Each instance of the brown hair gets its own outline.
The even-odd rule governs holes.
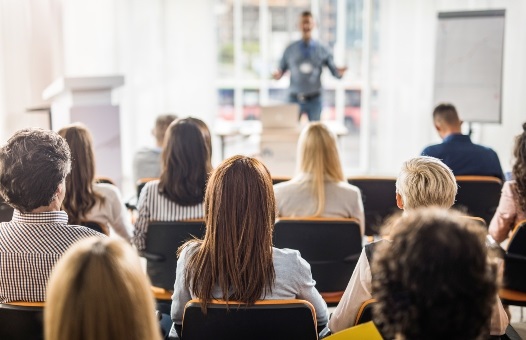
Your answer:
[[[203,241],[197,240],[188,242],[199,246],[190,256],[185,271],[186,281],[189,288],[195,295],[204,301],[203,310],[206,311],[207,303],[213,298],[212,293],[213,287],[219,286],[223,294],[222,299],[239,301],[251,304],[272,290],[275,277],[272,254],[272,235],[276,211],[276,207],[271,177],[265,166],[259,161],[251,157],[235,156],[224,161],[213,172],[207,186],[205,200],[206,222],[206,233]],[[181,246],[180,251],[189,244]]]
[[[0,150],[0,193],[8,204],[23,213],[28,213],[40,207],[51,205],[59,186],[71,169],[70,150],[65,140],[55,132],[36,128],[28,128],[17,131]]]
[[[515,158],[515,162],[512,169],[513,176],[516,181],[516,188],[518,196],[518,205],[524,210],[526,210],[526,123],[522,124],[523,132],[517,136],[515,140],[515,144],[513,154]]]
[[[150,281],[143,271],[137,253],[125,241],[113,238],[90,238],[78,242],[69,249],[56,265],[49,279],[46,305],[44,313],[45,330],[45,339],[50,340],[72,339],[95,340],[125,339],[136,340],[150,339],[161,340],[159,324],[155,316],[155,308]]]
[[[71,150],[72,158],[72,167],[71,172],[66,178],[66,191],[64,200],[62,206],[63,210],[68,214],[69,223],[74,224],[79,224],[83,218],[93,207],[98,202],[103,203],[105,198],[93,190],[93,185],[95,178],[95,158],[93,150],[93,144],[91,135],[88,129],[82,124],[76,123],[60,129],[58,133],[66,140]]]
[[[443,122],[449,126],[456,125],[460,124],[460,120],[456,108],[452,104],[446,103],[442,103],[435,107],[433,114],[433,120]]]
[[[165,136],[162,157],[162,166],[159,185],[159,192],[175,203],[184,206],[189,206],[201,203],[203,200],[206,183],[208,175],[212,168],[210,154],[211,148],[208,147],[205,136],[202,129],[195,118],[186,118],[174,121],[169,127]]]
[[[459,213],[444,209],[426,208],[407,212],[397,219],[391,227],[391,242],[386,242],[378,249],[371,266],[373,278],[373,295],[378,301],[375,311],[375,321],[382,325],[382,330],[387,339],[399,335],[406,339],[478,339],[489,333],[490,319],[497,291],[496,274],[496,267],[490,263],[485,245],[486,230],[472,220],[462,217]]]

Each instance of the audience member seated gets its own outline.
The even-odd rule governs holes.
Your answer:
[[[495,151],[490,148],[475,144],[471,141],[470,136],[461,134],[461,128],[462,122],[459,118],[456,110],[454,106],[450,104],[440,104],[434,109],[433,116],[434,125],[439,135],[444,141],[440,144],[432,145],[427,147],[422,151],[422,155],[427,156],[435,157],[442,160],[453,172],[455,176],[468,175],[493,176],[504,180],[504,177],[498,156]]]
[[[344,177],[334,134],[322,123],[312,123],[305,128],[300,136],[298,144],[298,151],[297,156],[299,173],[289,181],[276,184],[274,188],[278,207],[278,215],[286,217],[309,217],[314,216],[348,218],[355,217],[360,221],[362,236],[364,232],[364,212],[361,194],[358,188],[348,183]]]
[[[133,242],[139,250],[144,249],[149,221],[173,221],[203,218],[204,212],[202,204],[208,175],[212,168],[210,156],[211,148],[207,141],[206,131],[201,127],[204,123],[195,118],[186,118],[174,121],[168,128],[165,139],[162,157],[162,172],[159,180],[150,181],[142,189],[138,204],[139,216],[135,224],[135,228]]]
[[[439,209],[424,209],[405,214],[392,225],[390,245],[379,247],[373,262],[373,289],[378,302],[375,312],[375,321],[382,325],[382,330],[386,338],[411,340],[422,339],[455,339],[470,340],[483,339],[488,336],[490,320],[497,292],[496,267],[489,258],[485,245],[485,230],[474,222],[450,211]]]
[[[45,339],[50,340],[75,339],[93,340],[104,339],[126,339],[130,340],[161,339],[159,323],[155,315],[154,300],[149,281],[144,273],[135,250],[123,241],[118,239],[99,239],[91,238],[80,242],[71,247],[57,264],[50,277],[45,312]]]
[[[133,160],[133,172],[134,180],[137,181],[142,178],[159,178],[161,171],[161,155],[165,132],[170,124],[177,119],[177,116],[172,114],[167,114],[163,115],[159,115],[156,120],[155,125],[151,132],[156,141],[156,147],[144,147],[137,151]]]
[[[70,223],[78,224],[82,221],[95,221],[110,226],[113,231],[126,240],[130,241],[133,227],[127,210],[122,200],[119,189],[111,184],[95,182],[95,159],[91,134],[83,124],[72,124],[59,130],[59,134],[66,140],[70,148],[72,157],[72,168],[70,173],[66,178],[66,193],[62,208],[68,215]]]
[[[433,157],[422,156],[405,161],[396,182],[396,199],[398,207],[406,212],[425,207],[437,207],[448,209],[454,204],[457,188],[456,180],[451,170],[441,161]],[[378,245],[387,242],[382,240],[365,246],[363,250],[343,296],[329,322],[329,328],[332,333],[345,329],[353,325],[358,311],[364,301],[373,298],[372,289],[372,279],[370,265],[375,250]],[[497,335],[503,334],[508,323],[507,316],[499,299],[495,307],[491,326],[492,334]]]
[[[68,248],[78,240],[92,236],[105,236],[85,227],[68,225],[68,215],[60,209],[66,190],[65,179],[71,168],[70,151],[65,140],[55,132],[32,128],[17,131],[0,150],[0,194],[5,201],[15,209],[12,220],[8,222],[0,223],[0,302],[23,301],[36,302],[45,300],[45,290],[49,275],[54,265]]]
[[[512,169],[512,173],[514,180],[508,181],[504,183],[500,200],[497,210],[489,225],[489,233],[499,243],[505,240],[518,222],[522,220],[526,219],[526,123],[522,125],[523,132],[515,138],[514,152],[515,162]]]
[[[224,161],[212,174],[207,186],[205,199],[206,217],[206,232],[204,240],[192,240],[180,247],[171,313],[175,328],[179,332],[182,321],[185,304],[192,298],[203,299],[205,311],[212,298],[253,304],[256,300],[291,299],[304,299],[312,303],[315,309],[318,325],[325,325],[327,321],[327,306],[317,290],[308,264],[296,250],[272,248],[272,232],[276,214],[275,201],[270,174],[263,164],[254,158],[235,156]],[[175,335],[174,328],[170,335]]]

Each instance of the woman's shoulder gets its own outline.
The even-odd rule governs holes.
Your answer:
[[[106,198],[119,198],[122,196],[118,187],[112,184],[106,183],[95,183],[93,186],[93,190],[98,194]]]
[[[360,194],[360,189],[356,186],[351,184],[346,181],[340,181],[336,182],[332,182],[332,185],[338,190],[344,192],[352,193],[356,194]]]
[[[294,249],[284,248],[279,248],[273,247],[273,259],[274,263],[277,263],[282,264],[290,262],[291,264],[297,262],[301,257],[301,255],[299,251]]]
[[[193,241],[189,241],[182,245],[180,251],[179,255],[179,259],[182,261],[186,261],[188,256],[189,256],[197,251],[199,247],[199,242],[195,240],[191,240]]]

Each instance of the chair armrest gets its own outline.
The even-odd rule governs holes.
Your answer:
[[[139,256],[144,257],[146,260],[154,262],[163,262],[166,260],[164,256],[159,254],[151,253],[144,251],[139,251]]]

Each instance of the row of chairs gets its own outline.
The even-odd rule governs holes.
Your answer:
[[[362,248],[362,241],[359,222],[355,219],[318,218],[296,219],[288,219],[282,218],[276,222],[274,229],[273,240],[274,245],[279,248],[287,248],[299,250],[303,258],[310,264],[313,277],[316,281],[317,288],[328,303],[335,303],[339,302],[356,264]],[[146,240],[145,248],[140,255],[147,259],[147,272],[154,286],[168,290],[173,289],[177,264],[176,252],[178,247],[193,237],[202,238],[205,232],[204,220],[192,220],[188,221],[162,222],[150,222],[148,229],[148,236]]]
[[[201,314],[201,305],[199,300],[192,300],[186,305],[182,329],[183,339],[205,339],[213,337],[218,338],[238,338],[242,337],[256,339],[288,339],[292,338],[311,339],[317,339],[316,319],[315,312],[311,304],[304,300],[262,301],[250,307],[233,302],[227,303],[220,301],[213,301],[206,315]],[[504,257],[505,262],[504,271],[503,288],[498,292],[503,304],[526,306],[526,232],[526,220],[520,222],[515,229]],[[44,303],[25,303],[0,304],[0,339],[42,339],[42,319]],[[366,301],[360,310],[354,324],[360,324],[373,320],[372,307],[375,303],[374,299]],[[152,287],[155,297],[160,300],[170,300],[170,294],[166,290]],[[510,325],[507,330],[505,335],[491,339],[521,339]],[[203,228],[202,222],[194,221],[198,225]],[[343,335],[340,334],[335,340]]]
[[[386,217],[399,210],[396,205],[395,197],[395,188],[396,178],[392,177],[349,177],[348,182],[353,185],[357,186],[361,191],[365,214],[365,234],[371,236],[379,233],[379,229],[382,225]],[[480,217],[484,219],[488,226],[495,212],[499,202],[502,186],[502,182],[499,178],[483,176],[457,176],[456,179],[459,187],[454,208],[459,210],[467,214]],[[144,178],[137,181],[137,197],[139,197],[141,190],[147,182],[156,178]],[[290,180],[288,177],[273,177],[273,183],[275,184]]]

